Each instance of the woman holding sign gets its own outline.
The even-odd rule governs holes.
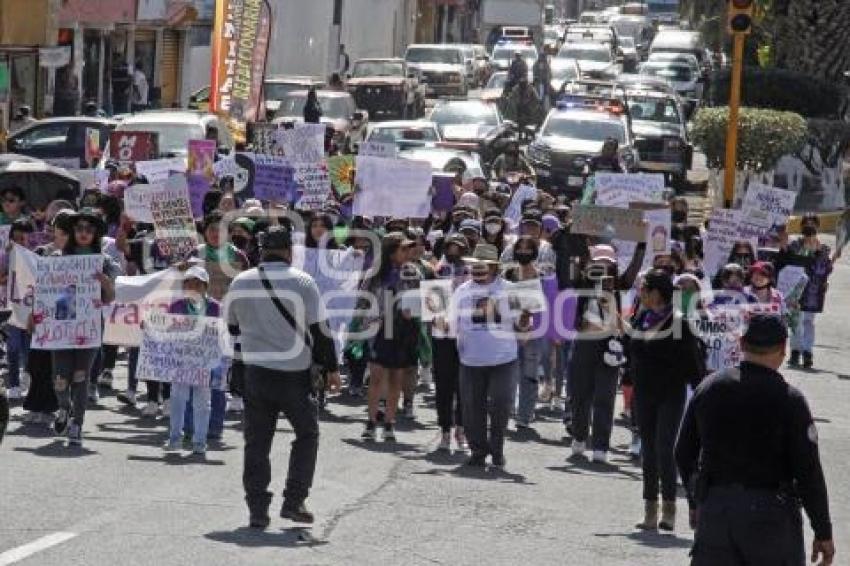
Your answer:
[[[56,379],[54,386],[59,404],[59,412],[53,426],[57,434],[62,435],[67,431],[70,445],[80,446],[82,442],[82,430],[88,395],[88,380],[92,365],[100,348],[100,343],[96,347],[58,350],[53,350],[53,362]],[[101,288],[101,302],[108,305],[114,298],[114,281],[120,269],[109,256],[102,253],[101,241],[105,233],[105,223],[97,211],[90,209],[84,209],[71,217],[69,223],[70,231],[67,243],[62,251],[56,255],[68,256],[77,255],[100,255],[103,260],[103,269],[94,275]],[[59,319],[61,310],[66,310],[69,316],[74,307],[69,301],[67,308],[63,309],[57,304],[56,318]],[[74,420],[68,425],[72,416]]]

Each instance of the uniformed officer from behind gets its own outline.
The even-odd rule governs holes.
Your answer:
[[[312,484],[318,452],[318,414],[310,368],[314,364],[324,370],[331,385],[339,383],[337,360],[333,341],[327,327],[317,284],[310,275],[291,266],[292,256],[291,231],[286,227],[274,227],[260,236],[262,259],[260,265],[237,276],[232,283],[227,297],[226,310],[229,329],[237,343],[237,356],[244,365],[244,457],[243,484],[250,513],[250,527],[263,529],[270,524],[268,510],[273,494],[267,490],[271,479],[270,452],[279,414],[283,413],[293,426],[295,437],[290,454],[288,474],[280,516],[300,523],[312,523],[314,519],[304,504]]]
[[[739,367],[715,373],[699,386],[685,414],[676,449],[676,456],[681,476],[687,487],[692,523],[696,530],[691,566],[765,566],[802,565],[806,562],[800,504],[805,509],[815,533],[811,559],[822,565],[831,565],[835,554],[825,481],[819,457],[817,433],[811,413],[801,392],[786,382],[778,370],[786,356],[787,329],[777,316],[754,315],[741,341],[744,359]]]

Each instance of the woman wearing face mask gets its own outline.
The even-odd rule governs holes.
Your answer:
[[[344,354],[349,370],[348,394],[359,399],[363,394],[363,386],[366,370],[368,366],[368,345],[365,340],[349,340],[344,349]],[[363,269],[364,274],[370,270],[374,262],[373,239],[377,240],[377,236],[370,231],[358,224],[359,228],[354,228],[345,244],[364,257]],[[349,326],[347,335],[353,335],[362,331],[362,318],[353,318]]]
[[[754,302],[754,298],[745,293],[746,276],[747,272],[737,263],[729,263],[720,270],[716,278],[719,283],[719,289],[714,290],[714,295],[709,308],[731,305],[744,305]]]
[[[735,242],[727,263],[734,263],[739,265],[742,269],[746,270],[756,261],[757,257],[754,249],[751,243],[745,240]]]
[[[539,376],[538,372],[543,351],[543,342],[545,338],[536,335],[519,337],[519,371],[517,377],[517,393],[516,425],[517,429],[528,429],[535,416],[536,403],[539,392]],[[506,280],[514,283],[540,279],[540,274],[535,265],[538,253],[538,242],[529,236],[520,236],[514,246],[514,259],[518,265],[508,270],[506,274]],[[530,330],[534,331],[540,322],[538,318],[534,316]]]
[[[771,263],[759,261],[751,265],[749,271],[749,275],[750,285],[745,288],[745,292],[752,298],[752,302],[758,305],[762,305],[760,311],[767,307],[771,314],[781,315],[783,318],[787,316],[787,311],[784,297],[782,293],[773,286],[774,271]]]
[[[230,240],[236,248],[247,256],[250,266],[254,267],[258,265],[260,260],[260,252],[254,234],[255,222],[247,217],[240,217],[233,221],[229,226]]]
[[[484,215],[483,226],[483,242],[495,246],[501,255],[506,245],[504,229],[505,225],[502,216],[502,212],[498,209],[488,209]]]
[[[813,349],[815,341],[815,319],[817,314],[823,312],[829,277],[833,269],[833,259],[830,254],[830,249],[818,239],[819,219],[816,214],[807,214],[802,218],[801,225],[802,237],[795,240],[780,255],[777,261],[779,269],[787,265],[804,266],[808,280],[799,302],[800,314],[799,321],[792,335],[792,350],[789,364],[796,367],[800,362],[800,355],[802,354],[803,367],[808,369],[813,367]]]

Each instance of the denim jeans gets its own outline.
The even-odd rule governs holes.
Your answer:
[[[210,410],[211,390],[207,387],[193,386],[182,384],[173,384],[171,388],[170,419],[170,431],[169,440],[173,443],[179,442],[182,436],[186,409],[191,395],[192,405],[193,425],[192,442],[193,446],[205,446],[210,419]]]
[[[8,380],[7,387],[20,387],[20,373],[25,367],[29,352],[30,334],[24,330],[8,324],[5,329],[8,337],[7,342]]]
[[[815,341],[815,318],[817,313],[811,312],[801,312],[798,324],[792,335],[792,350],[812,353]]]
[[[536,338],[520,344],[519,351],[519,369],[517,377],[518,383],[517,422],[528,424],[533,420],[538,396],[539,370],[541,354],[544,339]]]
[[[552,384],[554,390],[554,394],[558,395],[562,393],[565,373],[564,362],[564,348],[555,344],[551,339],[543,338],[541,344],[541,358],[540,362],[543,369],[545,382]],[[553,351],[554,353],[554,365],[552,362]]]
[[[476,367],[461,365],[460,372],[460,382],[461,400],[463,404],[463,418],[464,430],[473,456],[485,456],[489,454],[497,458],[504,456],[504,439],[509,419],[512,399],[515,388],[515,377],[519,371],[518,362],[514,361],[509,363],[495,366]]]
[[[220,439],[223,435],[227,401],[225,390],[214,387],[211,390],[210,399],[211,411],[209,417],[209,426],[207,432],[207,439]],[[193,419],[192,394],[190,391],[189,400],[186,404],[184,424],[183,427],[184,433],[191,434],[194,432]],[[215,377],[216,373],[220,373],[221,369],[216,369],[212,371],[213,377],[213,384],[217,381]]]

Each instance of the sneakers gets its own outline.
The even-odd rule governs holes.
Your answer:
[[[82,446],[82,435],[81,426],[75,423],[71,423],[68,432],[68,439],[69,446]]]
[[[144,417],[156,417],[158,412],[159,408],[158,404],[150,400],[142,409],[141,414]]]
[[[485,467],[486,463],[486,456],[481,454],[473,454],[470,458],[466,463],[467,466],[481,468]]]
[[[401,412],[402,416],[406,418],[413,419],[415,415],[414,412],[414,405],[412,400],[407,400],[403,402],[403,407]]]
[[[128,406],[135,407],[136,403],[136,392],[129,389],[124,392],[119,393],[117,396],[118,401],[123,403]]]
[[[192,454],[199,456],[206,456],[207,446],[203,443],[199,444],[193,444],[192,450]]]
[[[800,351],[796,350],[792,350],[788,363],[790,367],[798,367],[800,363]]]
[[[68,411],[64,409],[60,409],[55,420],[53,424],[54,430],[57,435],[63,435],[66,431],[68,427]]]
[[[442,452],[450,452],[451,448],[451,433],[447,432],[442,433],[440,442],[437,449]]]
[[[464,432],[462,427],[457,427],[455,432],[455,436],[457,447],[459,451],[467,451],[467,443]]]
[[[166,444],[164,448],[165,452],[173,452],[181,450],[182,446],[182,441],[179,439],[170,439]]]
[[[595,463],[607,463],[608,459],[608,455],[607,451],[603,450],[593,450],[592,461]]]
[[[586,442],[574,440],[571,446],[571,452],[572,456],[579,456],[583,455],[586,449]]]
[[[291,504],[285,501],[280,512],[280,517],[282,518],[291,520],[298,523],[312,524],[314,521],[314,515],[308,511],[304,503],[297,504]]]
[[[252,511],[250,514],[249,523],[249,527],[253,529],[263,530],[267,528],[270,524],[270,518],[267,511]]]
[[[812,352],[807,352],[802,352],[803,364],[803,368],[808,369],[813,369],[813,356]]]
[[[227,409],[230,412],[244,412],[244,404],[243,400],[241,396],[234,395],[230,398]]]
[[[107,390],[111,390],[114,378],[112,372],[109,370],[104,370],[101,374],[98,381],[98,385],[102,388]]]
[[[643,521],[637,524],[636,527],[641,530],[656,530],[658,527],[658,514],[659,510],[657,501],[645,501],[645,508]]]
[[[365,430],[361,434],[361,439],[368,441],[374,441],[376,437],[376,427],[375,423],[371,421],[366,424]]]
[[[502,455],[493,455],[492,460],[491,467],[501,470],[505,468],[506,464],[506,458]]]
[[[88,385],[88,401],[95,404],[99,402],[99,394],[98,387],[97,383],[91,383],[91,381]]]
[[[9,401],[15,400],[19,400],[23,398],[23,392],[19,386],[10,387],[7,391],[7,397]]]
[[[385,423],[384,426],[383,439],[387,442],[395,442],[396,438],[394,430],[394,425],[391,423]]]

